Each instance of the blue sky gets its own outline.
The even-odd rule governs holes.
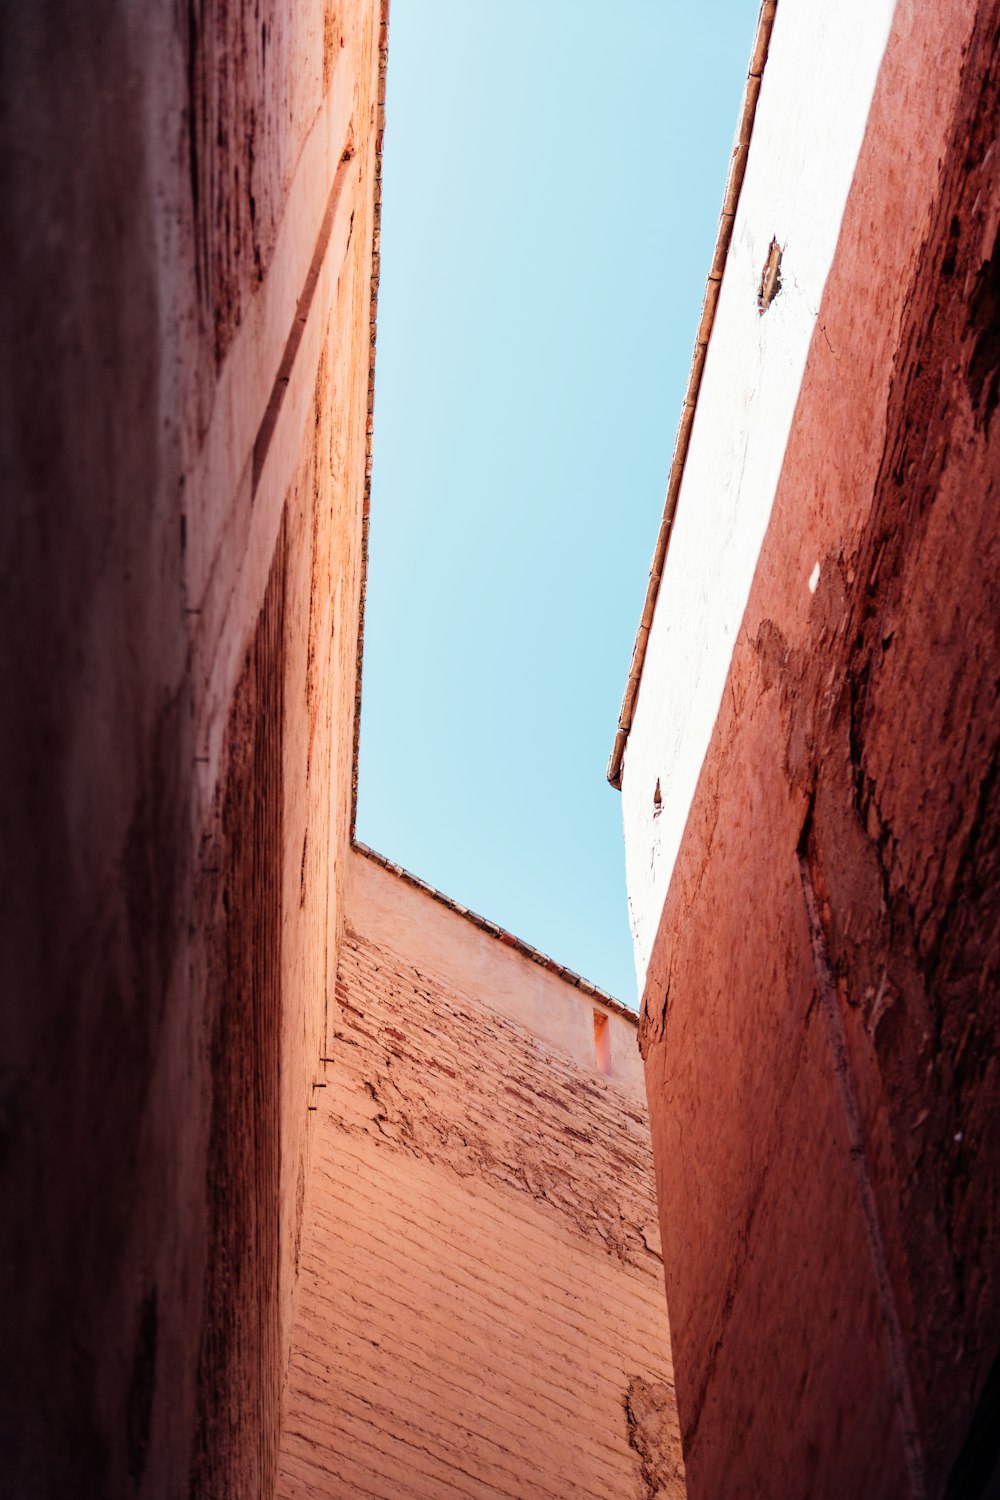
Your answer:
[[[375,395],[372,509],[359,777],[358,837],[632,1005],[636,1000],[627,915],[619,795],[604,781],[659,518],[757,14],[756,0],[620,0],[613,6],[575,0],[394,0],[390,27]]]

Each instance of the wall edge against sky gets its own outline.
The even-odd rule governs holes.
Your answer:
[[[778,0],[761,0],[759,15],[720,217],[684,399],[682,405],[662,516],[653,553],[645,600],[636,636],[614,743],[607,770],[607,781],[620,791],[624,756],[642,676],[650,630],[666,560],[702,378],[743,183]]]
[[[373,222],[372,233],[369,332],[370,336],[367,387],[364,496],[362,505],[359,595],[359,616],[355,663],[355,677],[350,804],[350,844],[354,845],[356,831],[365,620],[369,550],[373,435],[374,389],[377,323],[377,310],[380,274],[380,250],[383,154],[389,22],[391,0],[380,0],[377,83]]]
[[[610,1012],[638,1028],[639,1014],[579,974],[553,959],[530,944],[450,897],[402,866],[354,838],[351,843],[356,853],[378,865],[404,882],[428,895],[437,902],[499,942],[517,952],[548,972],[572,986]]]
[[[350,847],[478,927],[591,998],[612,1013],[638,1027],[639,1013],[584,977],[493,922],[470,909],[356,838],[365,624],[369,556],[373,435],[374,385],[377,342],[377,313],[380,272],[380,246],[383,156],[389,20],[391,0],[380,0],[376,139],[369,326],[370,335],[367,392],[365,473],[360,557],[359,618],[355,663],[354,715],[352,737]],[[778,0],[763,0],[764,9],[774,8]]]

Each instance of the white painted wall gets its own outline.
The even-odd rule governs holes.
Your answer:
[[[642,995],[648,961],[700,770],[707,750],[772,506],[805,365],[897,0],[779,0],[733,238],[709,349],[666,567],[658,597],[636,710],[624,761],[622,792],[629,904],[639,990]],[[755,295],[772,236],[783,246],[782,291],[762,318]],[[655,818],[652,800],[659,779],[663,809]]]

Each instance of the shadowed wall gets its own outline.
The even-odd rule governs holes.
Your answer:
[[[40,3],[4,9],[0,96],[7,264],[0,304],[4,375],[0,557],[2,860],[0,1075],[0,1437],[4,1493],[16,1495],[259,1497],[272,1489],[304,1183],[310,1089],[324,1041],[347,844],[369,377],[374,183],[380,108],[380,16],[376,3]]]

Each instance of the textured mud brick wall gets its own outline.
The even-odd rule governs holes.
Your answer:
[[[323,1041],[349,826],[350,758],[363,496],[380,22],[377,3],[57,4],[43,1],[5,14],[0,85],[4,243],[10,247],[0,304],[3,373],[0,633],[1,781],[0,1052],[0,1444],[4,1493],[18,1496],[260,1496],[271,1492],[305,1175],[309,1096]]]
[[[642,1028],[660,1198],[678,1397],[690,1496],[981,1496],[998,1457],[995,1358],[1000,1347],[998,1029],[1000,938],[997,662],[1000,658],[1000,484],[996,416],[1000,385],[997,4],[927,7],[905,3],[897,8],[798,399],[763,549],[649,964]]]
[[[716,309],[694,414],[683,408],[679,430],[691,433],[650,633],[643,676],[656,690],[639,693],[627,746],[628,773],[622,785],[629,909],[640,996],[657,924],[720,703],[769,518],[798,395],[897,0],[780,0],[774,12],[745,171],[726,257],[714,263],[705,301]],[[762,318],[756,294],[773,241],[781,247],[781,292]]]
[[[645,1104],[640,1085],[601,1074],[594,1060],[592,1002],[565,982],[545,974],[553,1023],[585,1010],[591,1050],[578,1056],[543,1038],[517,1009],[517,977],[530,995],[538,967],[359,853],[352,869],[330,1057],[316,1100],[317,1137],[307,1197],[307,1224],[285,1415],[279,1490],[281,1496],[453,1497],[683,1496]],[[635,1042],[633,1023],[612,1016],[613,1046]],[[484,954],[466,945],[470,932],[486,946]]]

